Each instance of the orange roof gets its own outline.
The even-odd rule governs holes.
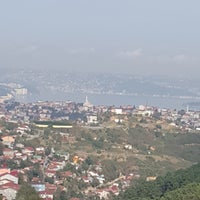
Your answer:
[[[6,136],[2,137],[3,142],[14,142],[16,140],[11,136]]]
[[[10,169],[6,168],[0,168],[0,175],[7,173],[10,173]]]

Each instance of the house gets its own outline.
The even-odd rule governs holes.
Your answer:
[[[48,167],[48,170],[51,170],[58,171],[64,168],[65,164],[66,164],[65,161],[61,162],[58,162],[54,161],[50,163]]]
[[[44,192],[46,189],[45,184],[39,183],[34,184],[36,183],[30,185],[38,192]]]
[[[83,176],[82,179],[84,182],[85,183],[89,183],[90,182],[89,177],[85,176]]]
[[[2,174],[9,173],[10,173],[10,169],[6,168],[0,168],[0,177]]]
[[[18,172],[13,171],[13,172],[2,174],[0,176],[0,181],[4,180],[8,180],[16,184],[18,184]]]
[[[109,192],[102,189],[99,189],[97,192],[97,193],[101,200],[102,199],[108,199],[108,197],[110,193]]]
[[[87,123],[90,124],[98,124],[97,116],[95,115],[88,115],[87,118]]]
[[[113,108],[112,107],[111,112],[117,115],[122,115],[123,113],[123,109],[121,108]]]
[[[124,149],[128,150],[132,150],[133,149],[132,145],[128,144],[127,143],[124,147]]]
[[[14,158],[14,151],[12,149],[8,148],[4,148],[3,150],[3,154],[5,158],[9,158],[10,159]]]
[[[48,177],[54,177],[56,174],[56,170],[52,170],[49,169],[45,170],[45,175]]]
[[[151,177],[147,177],[146,180],[147,182],[152,181],[154,181],[158,178],[155,176],[149,176]]]
[[[61,177],[67,178],[68,177],[73,177],[73,173],[70,171],[63,171],[65,172],[61,172]]]
[[[43,154],[45,152],[45,148],[43,147],[37,147],[36,149],[36,153],[39,154]]]
[[[52,200],[53,199],[53,195],[56,191],[57,190],[57,186],[56,186],[52,184],[46,183],[45,186],[45,190],[43,191],[39,191],[39,195],[41,199],[48,200]]]
[[[22,153],[30,156],[33,155],[34,151],[35,150],[31,147],[24,147],[26,148],[22,149]]]
[[[109,187],[107,191],[108,191],[112,193],[115,195],[119,195],[119,188],[117,183],[114,183],[113,185]]]
[[[16,159],[20,159],[24,161],[27,160],[28,156],[26,155],[21,154],[23,153],[17,152],[16,151],[15,156]]]
[[[20,143],[18,143],[14,145],[18,148],[22,148],[20,149],[24,148],[24,145]]]
[[[53,196],[54,192],[50,190],[46,189],[45,191],[40,191],[39,194],[40,198],[44,200],[48,200],[46,199],[50,200],[53,200]]]
[[[46,190],[47,188],[50,192],[51,191],[55,192],[57,190],[57,186],[53,184],[47,183],[45,183]]]
[[[40,178],[38,177],[33,177],[31,181],[33,185],[34,184],[40,184],[41,182]]]
[[[7,183],[0,186],[0,194],[1,194],[5,197],[6,197],[7,200],[11,200],[15,199],[18,189],[19,191],[20,186],[17,184],[10,182]]]
[[[24,134],[28,131],[30,131],[30,128],[28,126],[24,125],[25,126],[18,127],[16,130],[17,133],[21,133]]]
[[[12,147],[12,146],[15,141],[14,137],[10,136],[5,136],[0,139],[2,139],[2,143],[10,148]]]

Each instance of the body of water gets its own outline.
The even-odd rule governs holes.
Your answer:
[[[161,108],[179,109],[186,109],[187,105],[190,105],[190,102],[200,102],[199,98],[182,98],[178,97],[162,96],[157,96],[139,95],[135,96],[107,94],[102,94],[70,93],[50,93],[46,92],[38,95],[29,95],[24,97],[20,97],[16,98],[17,101],[24,102],[48,101],[69,101],[67,100],[73,101],[77,103],[81,103],[85,102],[85,97],[87,96],[89,101],[94,105],[113,105],[117,106],[124,105],[133,105],[137,106],[142,105],[146,105],[153,106]],[[194,106],[189,107],[192,109],[198,110],[198,106],[194,107]],[[200,106],[199,109],[200,111]]]

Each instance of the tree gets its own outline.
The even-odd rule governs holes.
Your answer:
[[[93,165],[94,163],[94,161],[92,157],[88,156],[85,160],[85,163],[88,165]]]
[[[160,119],[161,115],[161,113],[156,110],[156,112],[155,110],[152,116],[152,117],[156,119]]]
[[[178,113],[178,114],[182,116],[183,115],[186,113],[185,110],[181,109],[183,110],[179,110]]]
[[[187,199],[194,200],[199,200],[200,198],[200,164],[197,164],[187,169],[181,170],[179,170],[175,172],[168,173],[163,177],[158,177],[155,181],[151,182],[148,182],[144,180],[139,181],[131,187],[126,190],[125,192],[120,194],[116,199],[125,200],[143,199],[150,200],[148,199],[167,200],[189,200]]]
[[[51,154],[51,149],[48,145],[48,147],[46,147],[45,151],[45,155],[48,156]]]
[[[23,184],[25,185],[22,185],[18,191],[16,196],[16,200],[41,200],[38,194],[34,188],[27,184]]]
[[[102,163],[103,173],[108,181],[110,181],[117,178],[119,175],[119,165],[116,161],[112,160],[103,160]]]
[[[66,191],[61,191],[59,187],[56,192],[54,194],[53,200],[68,200],[68,199]]]
[[[6,161],[7,167],[11,169],[11,170],[19,168],[18,167],[18,165],[15,160],[11,159],[7,160]]]
[[[0,156],[4,155],[3,154],[4,145],[0,142]]]
[[[51,184],[55,183],[54,182],[54,179],[51,177],[45,177],[45,182],[47,182]]]
[[[196,183],[192,183],[190,184],[189,184],[185,186],[175,190],[168,192],[164,195],[165,196],[160,199],[163,200],[175,200],[173,199],[180,200],[189,200],[187,199],[194,200],[199,200],[200,198],[200,184]]]
[[[29,181],[31,181],[33,177],[38,177],[42,179],[43,178],[43,174],[38,163],[34,165],[32,169],[27,172],[28,177]]]

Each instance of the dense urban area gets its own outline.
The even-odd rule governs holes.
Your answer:
[[[148,183],[156,181],[159,176],[167,174],[166,172],[188,167],[199,161],[200,129],[200,111],[182,110],[178,110],[164,109],[147,105],[134,106],[130,105],[124,106],[95,106],[90,103],[87,97],[84,103],[76,103],[71,101],[53,102],[43,101],[32,103],[20,103],[13,100],[7,100],[2,96],[0,106],[0,190],[1,198],[9,200],[18,199],[22,196],[27,194],[38,195],[38,199],[51,200],[56,200],[103,199],[109,199],[120,198],[120,195],[136,182],[143,180]]]

